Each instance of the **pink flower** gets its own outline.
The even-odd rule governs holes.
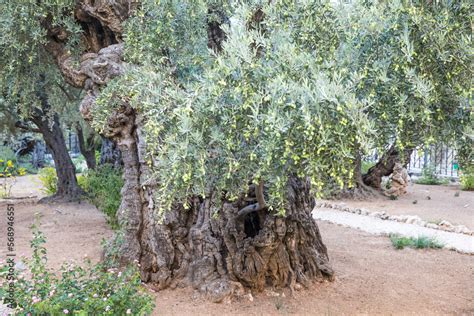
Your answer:
[[[69,311],[66,309],[64,309],[63,312],[65,314],[69,314]]]
[[[32,299],[32,303],[35,304],[40,302],[41,300],[41,299],[35,296],[33,296]]]

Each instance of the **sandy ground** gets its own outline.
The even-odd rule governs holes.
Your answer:
[[[62,262],[69,260],[75,260],[81,263],[86,255],[94,261],[99,261],[101,253],[101,239],[112,237],[112,233],[106,222],[105,216],[92,205],[86,202],[58,204],[36,204],[37,199],[44,195],[40,189],[40,183],[36,176],[19,177],[12,191],[12,197],[36,196],[37,198],[10,200],[14,205],[15,211],[15,219],[14,224],[17,261],[24,255],[31,255],[30,242],[33,236],[30,227],[39,217],[40,225],[40,230],[44,233],[47,240],[46,244],[49,266],[56,269],[60,267]],[[0,207],[2,216],[0,220],[0,245],[6,245],[6,211],[8,202],[0,199]],[[0,257],[4,262],[6,253],[6,247],[0,247]]]
[[[264,293],[255,295],[253,303],[247,299],[229,304],[214,304],[192,299],[192,291],[188,289],[168,290],[158,293],[156,302],[157,306],[154,315],[333,315],[358,315],[362,314],[379,315],[444,315],[448,314],[465,315],[474,315],[474,288],[472,284],[474,280],[474,257],[447,250],[394,250],[388,238],[374,236],[352,229],[324,222],[318,222],[325,243],[329,250],[330,259],[337,274],[335,282],[316,284],[309,289],[297,293],[296,298],[291,298],[289,293],[285,290],[285,297],[269,297]]]
[[[153,315],[345,315],[364,314],[403,315],[412,314],[432,315],[439,314],[474,315],[474,256],[467,255],[445,250],[394,250],[388,238],[371,235],[367,233],[325,222],[318,222],[325,243],[329,250],[330,258],[337,275],[335,282],[317,283],[310,288],[296,293],[296,297],[292,298],[287,290],[284,297],[271,297],[263,293],[255,294],[252,302],[245,297],[230,304],[214,304],[199,298],[193,299],[194,295],[191,289],[166,290],[155,294],[157,307]],[[88,203],[74,204],[40,205],[30,202],[15,201],[16,218],[15,223],[16,233],[17,253],[29,254],[30,227],[37,211],[42,214],[42,229],[48,239],[47,246],[51,267],[57,268],[64,259],[81,260],[85,253],[94,260],[99,260],[101,251],[100,240],[112,234],[106,224],[104,216]],[[37,192],[37,186],[25,178],[24,185],[15,192],[27,195]],[[5,218],[0,218],[0,244],[5,245]],[[1,260],[5,259],[5,249],[0,248]],[[0,200],[0,208],[6,208],[6,203]]]
[[[381,196],[375,199],[368,201],[338,200],[337,202],[345,202],[348,206],[353,207],[364,208],[371,211],[385,211],[391,215],[417,215],[426,221],[435,223],[446,219],[454,225],[466,225],[469,229],[474,230],[474,191],[461,191],[458,185],[426,185],[410,184],[408,188],[408,193],[396,200],[390,200],[389,198]],[[459,192],[459,196],[454,195]],[[416,200],[416,204],[412,203]]]
[[[29,197],[40,198],[46,195],[45,194],[42,189],[42,185],[40,179],[39,181],[38,175],[25,175],[27,176],[17,177],[11,190],[11,196],[17,198],[22,198]]]

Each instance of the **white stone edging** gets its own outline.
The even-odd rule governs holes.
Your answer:
[[[472,231],[464,225],[454,225],[447,221],[443,220],[438,224],[430,223],[423,220],[417,215],[390,215],[383,211],[376,211],[372,212],[368,210],[361,208],[352,208],[342,204],[327,202],[329,201],[316,201],[316,208],[327,208],[356,214],[369,216],[379,218],[383,220],[388,220],[412,224],[433,229],[436,229],[449,232],[459,233],[469,235],[474,235],[474,231]]]

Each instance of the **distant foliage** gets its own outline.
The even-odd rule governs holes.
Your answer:
[[[72,158],[72,161],[75,167],[76,173],[82,173],[86,171],[87,169],[87,167],[85,159],[83,155],[80,155],[75,158]]]
[[[10,148],[6,146],[0,146],[0,159],[4,161],[12,161],[15,165],[17,162],[17,158],[13,150]]]
[[[55,168],[51,167],[47,167],[40,169],[38,178],[41,182],[43,186],[43,192],[47,194],[48,195],[54,195],[57,191],[57,184],[58,180]]]
[[[460,179],[461,183],[461,188],[464,190],[470,191],[474,191],[474,166],[471,166],[471,167],[463,169],[462,172]]]
[[[96,170],[87,170],[83,175],[78,177],[79,184],[85,191],[89,200],[101,211],[106,214],[110,225],[114,228],[118,227],[117,217],[116,214],[121,202],[121,190],[123,186],[122,172],[114,168],[110,165],[106,165],[102,166],[98,166]]]
[[[361,169],[361,173],[364,174],[366,174],[370,168],[374,166],[375,164],[375,162],[367,161],[362,161]]]
[[[433,166],[427,166],[423,168],[421,177],[415,180],[415,183],[420,184],[430,185],[434,185],[447,184],[448,180],[446,179],[442,179],[436,175],[436,168]]]
[[[27,270],[17,275],[18,280],[15,284],[15,296],[16,300],[15,315],[62,315],[66,314],[77,315],[149,315],[154,308],[153,297],[147,293],[141,285],[140,275],[137,268],[132,266],[120,270],[114,269],[106,269],[101,264],[93,266],[89,261],[82,267],[78,265],[64,263],[58,274],[47,268],[47,254],[44,245],[46,241],[44,236],[37,227],[33,227],[34,238],[31,242],[33,253],[31,258],[26,259]],[[3,300],[8,290],[9,284],[6,279],[6,269],[2,269],[0,275],[3,282],[0,288],[0,296]]]

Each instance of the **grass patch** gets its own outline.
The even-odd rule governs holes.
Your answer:
[[[434,238],[424,236],[412,237],[405,237],[395,234],[391,234],[390,239],[394,248],[397,249],[403,249],[406,247],[417,249],[423,249],[427,248],[434,249],[439,249],[445,246]]]

